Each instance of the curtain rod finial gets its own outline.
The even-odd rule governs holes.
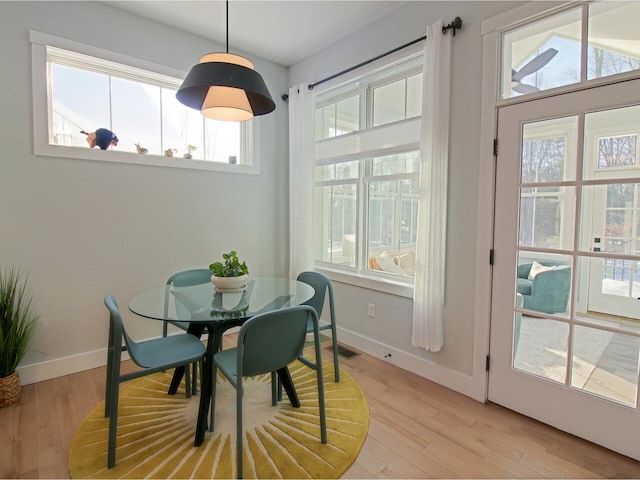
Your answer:
[[[443,26],[442,31],[443,34],[446,34],[447,30],[452,29],[453,29],[453,36],[455,36],[456,30],[462,28],[462,19],[458,16],[449,24],[445,26]]]

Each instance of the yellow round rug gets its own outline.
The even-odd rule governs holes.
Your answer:
[[[199,395],[185,398],[183,386],[176,395],[166,395],[173,371],[135,379],[120,387],[116,465],[113,469],[106,469],[108,421],[104,416],[104,402],[100,403],[83,421],[74,436],[69,451],[69,471],[71,478],[235,478],[235,440],[236,422],[235,391],[219,374],[216,401],[216,430],[206,434],[204,443],[198,447],[193,447]],[[317,389],[314,372],[298,361],[289,367],[301,404],[300,408],[292,408],[285,394],[276,407],[271,406],[270,374],[244,380],[244,478],[340,478],[355,460],[365,440],[369,424],[369,412],[365,397],[356,382],[341,370],[339,383],[333,382],[333,364],[323,363],[328,443],[320,443]]]

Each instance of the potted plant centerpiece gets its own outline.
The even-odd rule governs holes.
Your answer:
[[[23,358],[33,339],[36,325],[39,315],[33,312],[31,305],[31,297],[26,289],[26,278],[19,268],[11,267],[5,270],[0,268],[0,407],[5,407],[14,403],[20,398],[21,386],[19,375],[16,369],[18,365]]]
[[[209,268],[213,273],[211,280],[217,291],[222,292],[240,291],[246,287],[249,271],[245,261],[240,262],[236,251],[233,250],[228,253],[222,253],[223,262],[218,261],[210,264]]]

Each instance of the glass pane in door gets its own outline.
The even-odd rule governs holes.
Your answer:
[[[567,355],[569,327],[567,323],[554,320],[524,315],[517,320],[520,324],[515,330],[517,335],[515,339],[513,365],[514,369],[560,383],[565,383],[567,371]]]
[[[523,246],[562,249],[571,249],[573,242],[573,223],[575,207],[575,187],[557,187],[534,187],[521,189],[519,229],[519,245]]]
[[[607,185],[588,185],[582,188],[583,201],[582,206],[582,218],[581,249],[596,252],[613,255],[640,255],[640,183],[611,183]]]
[[[571,386],[631,406],[635,407],[637,400],[639,358],[640,350],[640,338],[628,335],[577,325],[574,329]]]
[[[527,123],[523,127],[523,132],[521,164],[521,183],[549,183],[575,179],[576,171],[576,143],[578,124],[578,116],[565,117]]]
[[[598,256],[588,259],[589,270],[583,274],[589,278],[587,300],[582,302],[580,310],[613,316],[640,319],[640,157],[638,153],[640,130],[640,106],[634,106],[598,111],[585,114],[585,129],[583,167],[583,178],[593,182],[582,187],[582,198],[580,232],[580,249],[585,252],[594,252]]]
[[[599,179],[631,178],[640,176],[640,160],[638,152],[640,129],[640,104],[626,107],[599,111],[586,114],[585,119],[583,174],[584,180]]]
[[[571,288],[572,270],[571,258],[569,256],[523,250],[519,252],[516,274],[516,306],[524,309],[543,314],[549,314],[567,316],[569,311],[569,304]]]

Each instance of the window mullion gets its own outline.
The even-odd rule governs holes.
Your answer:
[[[368,217],[369,213],[368,197],[369,199],[368,185],[364,180],[367,175],[367,170],[371,168],[371,160],[365,160],[360,162],[357,190],[358,216],[356,220],[356,225],[358,233],[357,249],[358,253],[358,263],[356,267],[359,272],[364,271],[368,269],[368,264],[367,259],[369,255],[368,249],[369,241],[369,221]]]
[[[580,76],[581,82],[585,82],[587,80],[588,58],[588,40],[589,8],[588,4],[584,4],[582,8],[581,29],[581,63]]]
[[[113,130],[113,91],[112,76],[108,74],[109,82],[109,115],[110,129]]]
[[[164,146],[165,148],[164,139],[164,132],[163,109],[163,103],[164,105],[163,96],[163,91],[164,91],[163,87],[160,87],[159,92],[159,104],[160,126],[160,144],[161,152],[164,152]]]
[[[400,250],[401,221],[402,199],[402,194],[401,181],[396,179],[395,184],[395,215],[394,222],[393,245]]]
[[[366,184],[375,181],[382,181],[405,180],[410,180],[418,177],[418,173],[401,173],[397,174],[375,175],[377,176],[367,175],[364,180]]]

